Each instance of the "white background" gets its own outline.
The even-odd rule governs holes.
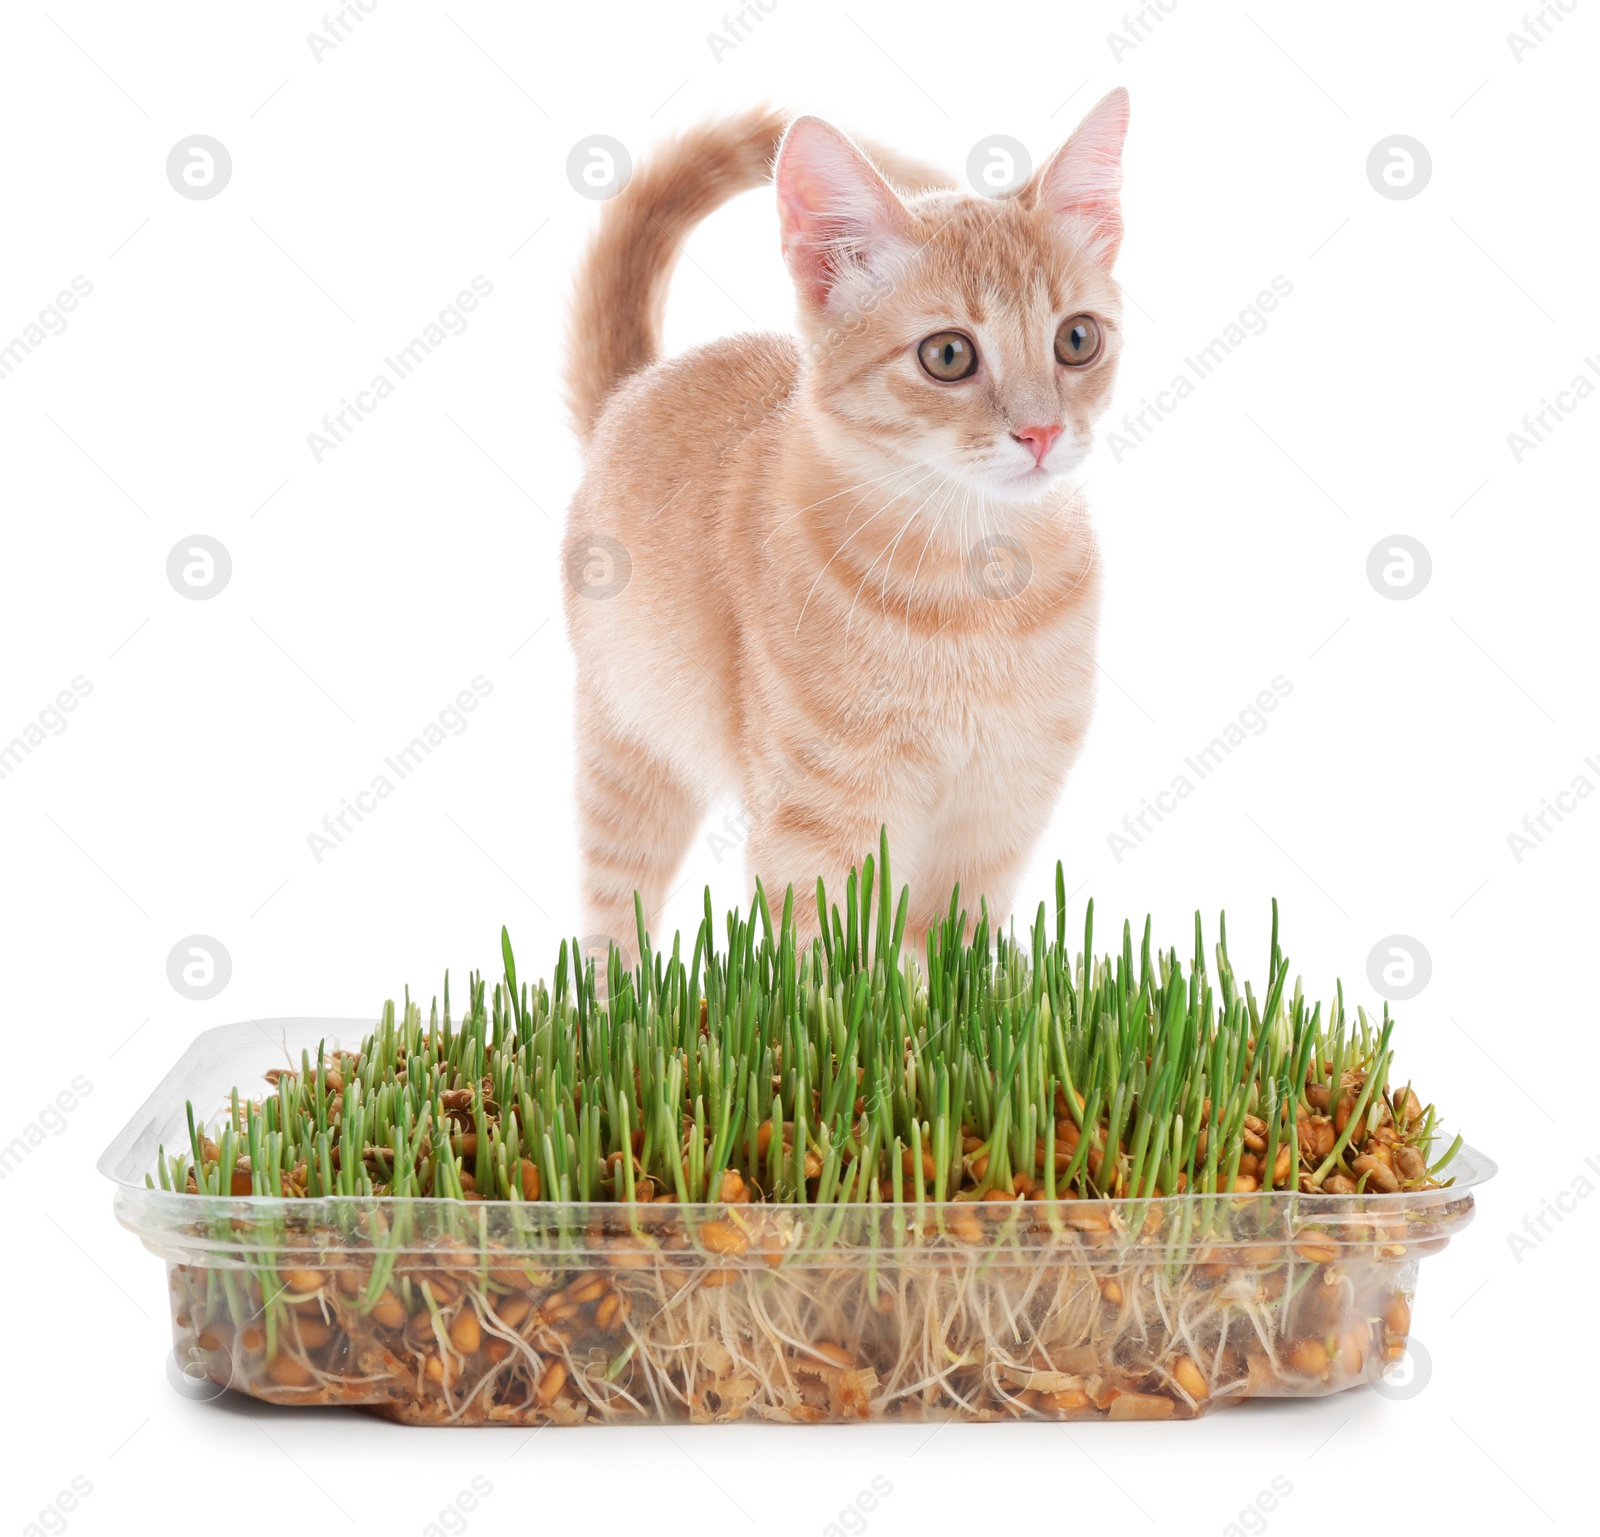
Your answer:
[[[1591,1117],[1597,804],[1588,799],[1518,862],[1506,838],[1600,754],[1592,659],[1596,400],[1586,400],[1518,464],[1506,436],[1600,352],[1595,260],[1597,6],[1586,1],[1518,59],[1523,3],[1205,7],[1187,0],[1118,58],[1122,3],[999,7],[784,0],[719,61],[706,41],[722,4],[404,7],[384,2],[318,63],[319,5],[132,7],[60,1],[8,10],[3,27],[3,345],[81,273],[94,292],[0,383],[3,502],[0,740],[10,740],[80,674],[93,691],[0,785],[0,921],[9,1005],[0,1141],[22,1134],[77,1074],[93,1089],[0,1185],[8,1227],[8,1529],[18,1530],[78,1475],[92,1483],[68,1528],[122,1532],[152,1508],[250,1530],[417,1530],[481,1474],[494,1490],[468,1520],[487,1531],[608,1513],[634,1530],[819,1531],[877,1474],[893,1482],[872,1531],[965,1530],[1030,1514],[1132,1530],[1222,1531],[1279,1474],[1294,1486],[1268,1524],[1318,1533],[1420,1513],[1459,1531],[1580,1525],[1587,1503],[1572,1434],[1593,1405],[1587,1327],[1600,1200],[1585,1198],[1518,1257],[1507,1238],[1600,1155]],[[1132,454],[1099,447],[1086,470],[1108,571],[1101,700],[1091,738],[1023,888],[1044,897],[1056,858],[1103,925],[1154,911],[1160,937],[1186,951],[1194,909],[1231,911],[1235,954],[1263,965],[1269,896],[1307,987],[1376,1002],[1366,958],[1384,935],[1411,935],[1431,955],[1432,981],[1400,1012],[1400,1069],[1503,1165],[1472,1230],[1423,1270],[1414,1325],[1432,1377],[1410,1398],[1364,1391],[1171,1425],[775,1430],[424,1433],[350,1415],[187,1403],[168,1386],[161,1269],[113,1222],[96,1155],[200,1028],[249,1016],[375,1013],[384,997],[495,965],[502,921],[532,974],[576,923],[569,658],[560,611],[559,528],[579,468],[557,393],[569,280],[599,208],[567,183],[566,154],[583,135],[609,133],[638,155],[677,126],[767,98],[961,169],[982,135],[1009,133],[1040,158],[1116,82],[1134,98],[1126,165],[1128,351],[1109,429],[1282,274],[1294,293]],[[695,233],[674,290],[667,332],[674,350],[748,326],[787,328],[791,306],[768,195],[751,194]],[[320,465],[305,436],[480,273],[494,294]],[[494,691],[425,766],[319,864],[306,838],[478,674]],[[1268,725],[1120,861],[1107,837],[1279,674],[1294,688]],[[198,132],[227,145],[233,178],[213,201],[180,198],[164,175],[169,149]],[[195,533],[221,541],[234,569],[218,597],[188,602],[166,580],[168,550]],[[194,933],[220,940],[233,961],[227,989],[196,1003],[167,982],[168,951]],[[1396,133],[1426,145],[1433,176],[1414,199],[1382,198],[1366,178],[1368,151]],[[740,863],[701,839],[665,925],[692,923],[707,881],[719,904],[743,897]],[[1403,602],[1368,583],[1368,551],[1395,533],[1426,546],[1432,581]]]

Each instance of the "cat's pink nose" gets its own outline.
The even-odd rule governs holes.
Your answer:
[[[1029,446],[1033,453],[1036,465],[1040,464],[1054,442],[1063,430],[1063,424],[1047,424],[1023,427],[1010,434],[1014,439]]]

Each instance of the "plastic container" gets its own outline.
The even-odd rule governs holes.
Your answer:
[[[145,1188],[160,1146],[186,1146],[185,1101],[222,1110],[230,1088],[256,1083],[278,1050],[290,1068],[320,1040],[358,1044],[369,1021],[273,1020],[222,1027],[201,1034],[102,1158],[120,1221],[166,1262],[176,1365],[190,1383],[283,1404],[347,1404],[416,1424],[774,1421],[808,1423],[882,1419],[1175,1419],[1259,1397],[1315,1397],[1371,1380],[1404,1354],[1420,1258],[1440,1251],[1473,1214],[1472,1188],[1496,1172],[1491,1160],[1463,1146],[1448,1188],[1388,1195],[1316,1196],[1289,1192],[1138,1200],[815,1206],[770,1204],[700,1207],[343,1198],[198,1197]]]

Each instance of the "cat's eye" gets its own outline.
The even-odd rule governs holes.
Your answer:
[[[1089,314],[1079,314],[1064,320],[1058,329],[1055,341],[1055,356],[1064,366],[1081,367],[1096,361],[1103,348],[1104,339],[1102,325]]]
[[[975,345],[966,335],[955,331],[942,331],[928,337],[920,343],[918,351],[919,360],[925,372],[934,379],[943,382],[954,382],[970,376],[976,369],[978,360]]]

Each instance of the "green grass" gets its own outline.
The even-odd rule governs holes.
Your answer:
[[[1025,1192],[1048,1199],[1282,1188],[1362,1189],[1382,1174],[1353,1168],[1358,1148],[1416,1148],[1427,1169],[1401,1185],[1433,1185],[1461,1142],[1432,1159],[1437,1117],[1403,1086],[1391,1092],[1393,1020],[1346,1013],[1342,989],[1325,1006],[1308,1004],[1278,943],[1277,905],[1263,989],[1236,980],[1223,923],[1209,959],[1198,914],[1188,964],[1123,926],[1119,951],[1094,960],[1093,903],[1077,954],[1069,948],[1061,867],[1052,922],[1042,902],[1028,935],[998,932],[981,906],[971,930],[957,890],[922,956],[902,954],[908,898],[892,900],[887,842],[847,880],[842,907],[815,891],[822,938],[798,945],[791,890],[776,921],[760,888],[748,913],[729,913],[720,944],[709,901],[687,962],[676,936],[669,954],[653,949],[639,919],[640,965],[628,972],[613,948],[603,976],[563,943],[550,984],[521,982],[504,929],[502,981],[471,975],[465,1014],[452,1016],[448,977],[426,1020],[407,992],[356,1051],[305,1053],[298,1072],[280,1072],[260,1100],[238,1091],[213,1134],[189,1110],[190,1148],[162,1158],[153,1185],[211,1195],[456,1197],[573,1202],[766,1200],[793,1203],[941,1203]],[[1321,1112],[1345,1099],[1348,1117],[1324,1153],[1302,1140]]]

